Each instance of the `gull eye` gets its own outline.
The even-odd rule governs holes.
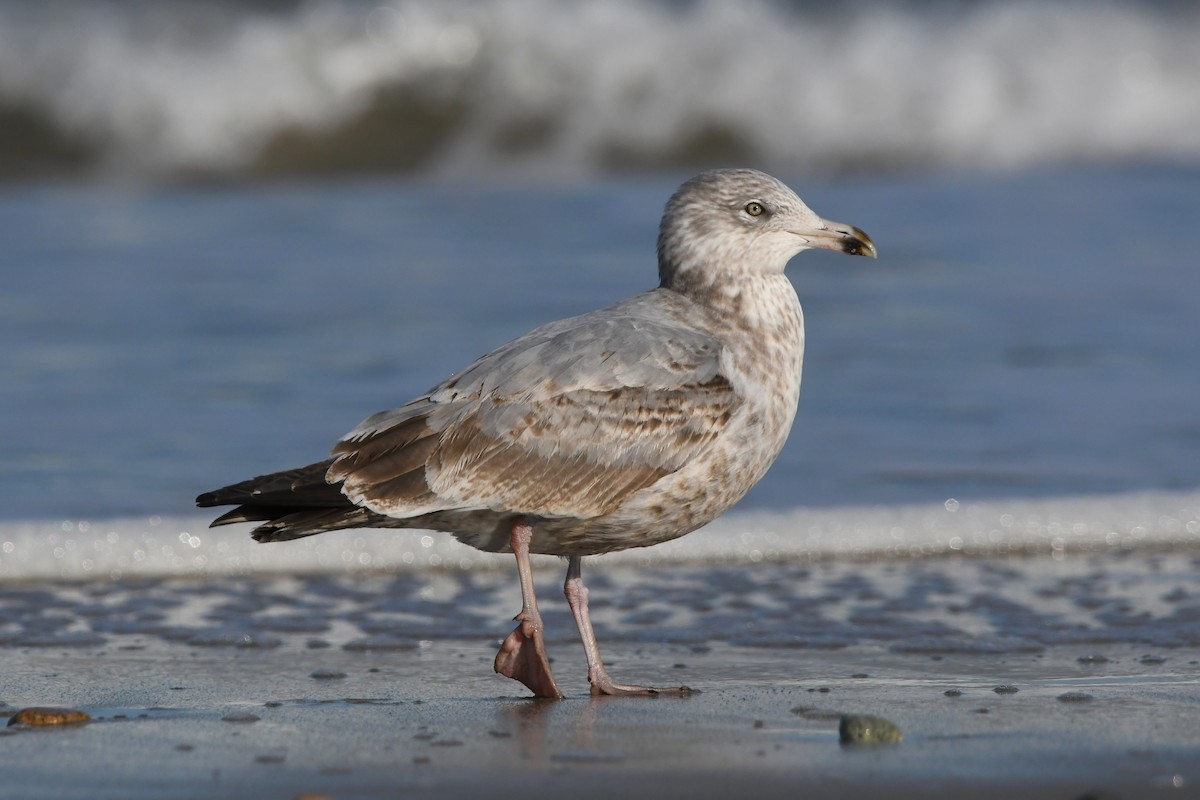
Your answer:
[[[765,210],[764,206],[759,201],[751,201],[744,207],[744,211],[749,215],[753,217],[757,217],[763,214]]]

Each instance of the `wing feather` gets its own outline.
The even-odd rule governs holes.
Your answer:
[[[545,326],[482,358],[420,399],[367,419],[336,446],[328,480],[342,483],[347,498],[375,512],[401,518],[450,509],[488,509],[518,514],[587,518],[612,512],[631,494],[682,468],[707,448],[725,427],[742,401],[720,369],[720,344],[702,332],[663,317],[660,297],[647,293],[610,309]]]

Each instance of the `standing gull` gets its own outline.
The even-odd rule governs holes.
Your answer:
[[[521,682],[540,697],[562,698],[547,659],[529,562],[530,552],[568,558],[564,591],[583,640],[592,694],[651,694],[668,690],[615,683],[603,665],[591,623],[581,569],[582,557],[672,540],[701,527],[731,507],[765,474],[785,442],[797,408],[804,342],[802,307],[783,269],[798,252],[813,247],[875,257],[875,246],[863,230],[817,217],[785,184],[759,171],[710,170],[684,183],[667,202],[658,237],[659,287],[597,311],[544,325],[486,355],[418,398],[368,418],[335,445],[330,460],[247,480],[197,497],[199,507],[237,505],[212,523],[260,522],[251,535],[260,542],[278,542],[349,527],[416,528],[445,531],[477,549],[515,554],[523,605],[495,660],[495,671]]]

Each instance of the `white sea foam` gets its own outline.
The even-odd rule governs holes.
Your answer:
[[[687,537],[651,548],[622,551],[595,559],[600,564],[720,564],[828,559],[903,559],[953,555],[976,556],[1040,555],[1061,558],[1135,550],[1175,550],[1200,548],[1200,491],[971,503],[948,499],[942,504],[888,507],[798,508],[780,512],[736,512]],[[481,553],[437,532],[369,530],[334,532],[285,543],[260,545],[249,538],[247,525],[208,530],[209,515],[169,518],[0,522],[0,576],[7,581],[54,579],[85,580],[177,575],[209,576],[254,573],[329,573],[423,569],[509,569],[511,555]],[[551,565],[547,557],[535,561]]]
[[[185,170],[236,172],[255,164],[264,145],[287,132],[319,137],[352,124],[387,143],[406,127],[415,168],[454,173],[529,171],[584,172],[736,158],[793,169],[905,165],[999,167],[1056,161],[1162,158],[1200,160],[1200,91],[1200,7],[1188,4],[1120,2],[855,3],[832,10],[805,3],[672,3],[630,0],[600,4],[534,0],[513,3],[329,0],[288,5],[95,2],[45,5],[0,1],[0,105],[47,122],[60,136],[89,149],[102,169],[145,176]],[[322,145],[343,155],[371,149],[371,137],[356,136]],[[382,104],[394,113],[371,116]]]

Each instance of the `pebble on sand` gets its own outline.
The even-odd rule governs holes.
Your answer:
[[[28,707],[17,712],[9,719],[8,726],[20,725],[41,726],[66,725],[82,723],[91,720],[91,716],[85,712],[73,709],[54,707]]]
[[[1060,702],[1067,703],[1084,703],[1092,701],[1094,699],[1093,695],[1079,691],[1071,691],[1058,695],[1056,699]]]
[[[839,739],[842,745],[871,745],[894,744],[902,742],[903,738],[900,728],[889,720],[877,716],[848,714],[841,717],[839,725]]]

